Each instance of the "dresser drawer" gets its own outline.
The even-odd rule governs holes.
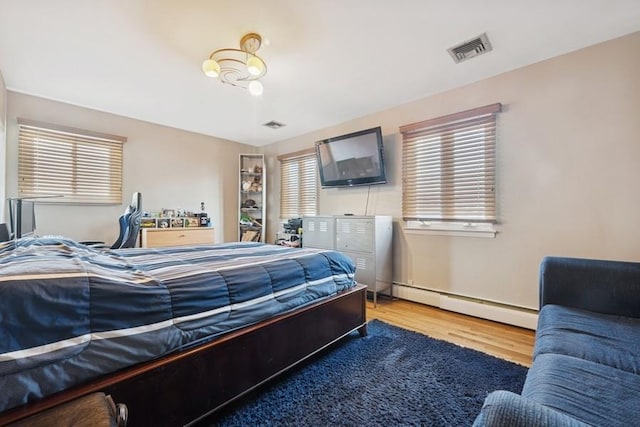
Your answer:
[[[188,245],[209,244],[214,243],[214,229],[209,227],[204,227],[200,228],[150,229],[142,229],[142,237],[141,246],[146,248],[163,247]]]

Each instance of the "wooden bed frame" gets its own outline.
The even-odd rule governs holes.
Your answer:
[[[366,286],[359,285],[333,297],[222,336],[206,344],[131,367],[37,401],[0,414],[0,426],[16,421],[97,391],[110,394],[115,402],[126,404],[129,410],[129,426],[189,425],[201,420],[231,402],[356,330],[366,336]]]

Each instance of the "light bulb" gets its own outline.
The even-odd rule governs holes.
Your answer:
[[[259,80],[254,80],[249,83],[248,88],[250,94],[254,96],[258,96],[262,95],[264,89],[262,84]]]
[[[211,59],[208,59],[204,61],[202,65],[202,69],[205,75],[209,77],[216,78],[220,73],[220,65],[215,61]]]
[[[262,60],[256,56],[250,56],[247,60],[246,64],[247,68],[247,71],[252,75],[257,76],[263,73],[264,69],[264,64]]]

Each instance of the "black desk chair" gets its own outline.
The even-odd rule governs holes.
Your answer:
[[[124,213],[119,218],[120,233],[117,239],[110,247],[112,249],[131,248],[135,247],[138,237],[142,214],[142,198],[141,193],[135,192],[132,197],[131,204],[127,206]],[[94,247],[108,247],[102,242],[83,241],[83,244]]]
[[[142,214],[142,198],[141,193],[135,192],[132,197],[132,201],[123,214],[119,219],[120,230],[120,234],[117,240],[111,247],[112,249],[129,248],[135,247],[138,237]]]

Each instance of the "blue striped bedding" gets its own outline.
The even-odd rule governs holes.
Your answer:
[[[196,345],[228,332],[335,294],[354,285],[354,264],[339,252],[292,248],[249,242],[202,246],[153,249],[96,250],[68,239],[38,238],[0,243],[0,391],[0,411],[31,401],[113,371]]]

